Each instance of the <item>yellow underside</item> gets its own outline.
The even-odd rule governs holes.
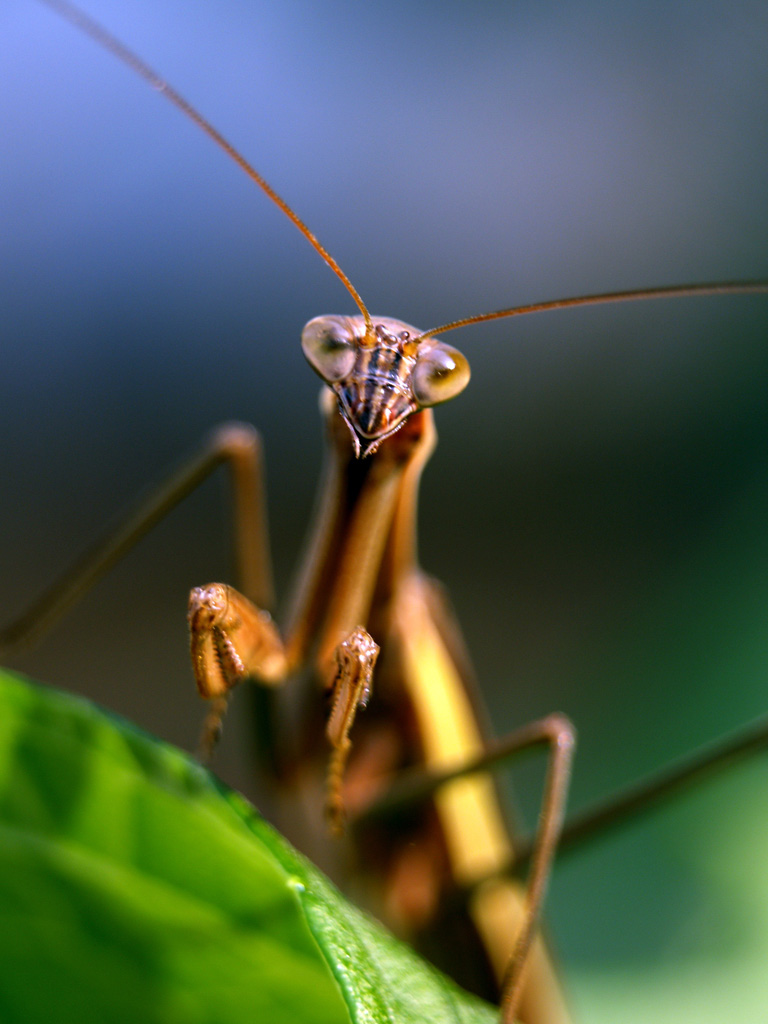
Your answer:
[[[490,776],[483,772],[449,782],[434,797],[456,883],[466,886],[478,885],[469,901],[469,910],[500,983],[504,975],[526,910],[523,889],[518,883],[504,879],[481,881],[508,865],[514,852]],[[428,769],[440,771],[458,767],[482,753],[484,745],[464,683],[440,635],[423,595],[424,580],[414,575],[399,593],[396,612],[403,652],[406,683],[418,722]],[[568,1024],[569,1017],[543,941],[536,939],[525,971],[528,980],[519,1017],[530,1024]]]
[[[408,690],[418,720],[427,768],[444,771],[461,765],[483,752],[483,742],[462,680],[445,647],[421,593],[422,581],[415,576],[399,597],[397,612],[403,627],[399,630],[403,649]],[[510,859],[511,847],[508,835],[498,807],[493,782],[487,774],[477,774],[449,782],[437,792],[435,800],[445,837],[455,880],[462,885],[469,885],[498,870]]]

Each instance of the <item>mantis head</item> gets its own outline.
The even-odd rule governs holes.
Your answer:
[[[458,350],[431,336],[424,338],[410,325],[388,318],[373,318],[370,327],[363,316],[326,315],[312,319],[302,331],[302,348],[309,363],[336,395],[339,411],[351,431],[356,456],[365,457],[374,453],[383,440],[395,433],[411,413],[448,401],[464,389],[470,378],[469,362]]]

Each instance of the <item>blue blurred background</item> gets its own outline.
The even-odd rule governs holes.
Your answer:
[[[93,0],[87,8],[159,70],[253,161],[334,253],[374,311],[427,327],[468,313],[565,295],[685,281],[768,276],[768,9],[764,3],[392,3]],[[474,376],[469,391],[437,414],[441,445],[425,476],[420,545],[423,564],[449,586],[499,732],[557,708],[572,714],[581,734],[572,805],[589,801],[765,710],[768,668],[768,301],[755,297],[690,300],[558,313],[466,330],[449,338],[469,356]],[[345,292],[307,245],[234,166],[179,115],[106,54],[32,0],[11,0],[0,9],[4,56],[0,66],[0,305],[2,316],[0,567],[3,618],[10,618],[120,510],[224,418],[250,419],[265,433],[278,583],[285,596],[309,515],[320,452],[315,379],[299,352],[299,330],[312,315],[351,310]],[[768,843],[764,760],[564,861],[555,879],[549,917],[581,1021],[763,1021],[768,993]],[[214,480],[164,524],[35,651],[13,663],[39,678],[86,694],[186,748],[194,744],[201,714],[187,665],[184,609],[188,587],[230,573],[220,483]],[[217,767],[226,779],[248,792],[249,736],[233,713]],[[542,772],[522,772],[522,803],[533,821]]]

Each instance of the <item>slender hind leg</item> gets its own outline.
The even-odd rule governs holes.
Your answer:
[[[515,1020],[524,993],[525,969],[535,936],[548,881],[562,825],[575,740],[575,732],[569,720],[560,714],[553,714],[539,721],[529,724],[501,739],[488,743],[481,754],[453,768],[439,772],[414,771],[399,780],[364,816],[373,818],[394,813],[398,809],[428,799],[453,782],[463,779],[542,746],[549,748],[547,773],[541,809],[531,858],[522,919],[514,939],[513,951],[503,969],[501,1005],[501,1022],[511,1024]],[[500,876],[491,876],[473,882],[469,896],[470,909],[479,929],[490,942],[489,955],[498,961],[493,950],[511,947],[509,937],[497,933],[509,931],[510,923],[504,909],[517,902]]]
[[[231,625],[239,606],[245,620],[252,614],[261,626],[268,652],[264,659],[263,676],[274,682],[283,670],[275,650],[276,633],[267,612],[259,611],[251,602],[268,608],[273,602],[272,576],[267,534],[267,521],[260,436],[251,425],[227,422],[212,431],[199,452],[174,471],[166,481],[156,487],[81,556],[28,610],[0,631],[0,651],[8,653],[34,642],[73,606],[156,525],[214,472],[222,464],[229,472],[232,496],[232,531],[237,579],[246,597],[229,588],[220,588],[216,595],[209,593],[207,611],[198,601],[197,621],[208,620],[211,639],[221,643],[193,645],[193,660],[200,693],[212,701],[203,729],[200,749],[209,756],[218,735],[226,705],[226,692],[234,683],[235,665],[228,663],[220,623]],[[229,611],[217,613],[216,599],[222,600]],[[246,653],[252,655],[253,641]]]
[[[38,598],[31,607],[0,631],[0,652],[9,653],[32,643],[53,625],[73,606],[156,525],[220,465],[224,465],[230,473],[233,497],[233,531],[236,565],[240,586],[249,599],[269,608],[273,602],[271,567],[268,546],[260,437],[252,426],[240,423],[226,423],[212,431],[201,450],[170,475],[169,479],[152,489],[136,506],[123,516]]]
[[[430,797],[434,804],[432,817],[440,837],[443,863],[435,862],[437,897],[450,897],[450,884],[468,893],[466,908],[495,973],[503,997],[505,1023],[512,1020],[517,1010],[525,1024],[563,1024],[570,1018],[544,943],[533,940],[563,815],[574,737],[572,726],[563,716],[554,715],[521,729],[505,740],[493,743],[486,740],[458,630],[438,586],[416,570],[399,583],[390,605],[388,642],[397,654],[388,669],[401,681],[408,710],[403,720],[413,722],[420,749],[412,751],[418,766],[364,811],[356,825]],[[548,746],[551,761],[527,894],[516,880],[498,877],[515,857],[516,839],[510,833],[493,781],[485,768],[503,758],[536,747]],[[393,848],[393,864],[403,850]]]

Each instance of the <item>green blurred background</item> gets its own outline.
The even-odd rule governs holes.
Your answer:
[[[157,68],[255,163],[335,254],[373,310],[426,327],[461,315],[538,299],[656,284],[768,275],[768,9],[764,3],[353,3],[95,0],[88,8]],[[555,708],[573,716],[581,737],[571,803],[576,808],[765,710],[768,703],[768,301],[762,297],[690,300],[560,313],[468,330],[449,339],[467,353],[475,374],[467,392],[437,415],[441,445],[425,476],[420,543],[423,564],[448,584],[499,733]],[[109,57],[31,0],[11,0],[0,9],[4,56],[0,66],[0,302],[3,330],[0,583],[4,619],[26,604],[121,508],[225,418],[253,420],[266,436],[273,538],[281,593],[285,596],[310,510],[320,451],[315,379],[298,350],[300,327],[313,315],[350,309],[344,291],[294,230],[196,130]],[[563,862],[555,879],[549,915],[580,1021],[764,1021],[768,1002],[768,780],[764,759]],[[41,679],[88,695],[184,747],[193,746],[201,714],[187,665],[184,609],[188,587],[229,574],[220,482],[214,481],[162,526],[40,648],[13,664]],[[217,765],[224,778],[250,792],[248,731],[233,713]],[[542,773],[522,773],[522,803],[533,816]]]

